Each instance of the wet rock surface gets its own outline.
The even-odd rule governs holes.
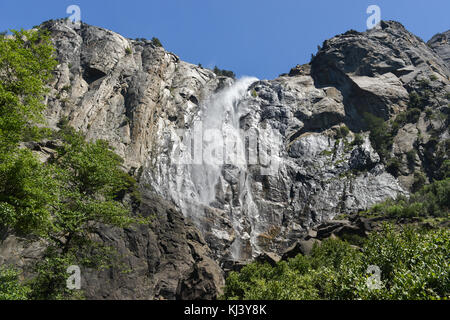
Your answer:
[[[381,28],[363,32],[350,31],[326,41],[309,64],[296,66],[289,73],[272,80],[248,80],[244,83],[225,77],[218,77],[210,70],[181,61],[176,55],[149,42],[127,39],[111,31],[83,24],[78,29],[63,21],[44,23],[51,32],[59,63],[51,92],[47,99],[49,125],[54,127],[64,117],[71,125],[87,134],[88,139],[107,139],[125,160],[124,166],[139,179],[145,198],[142,211],[157,214],[151,226],[139,226],[136,230],[99,228],[98,239],[115,246],[126,257],[125,264],[133,271],[125,275],[117,270],[85,271],[88,298],[188,299],[217,297],[223,282],[223,271],[238,270],[250,260],[257,258],[273,263],[281,256],[285,259],[298,253],[309,254],[313,244],[328,237],[349,234],[364,236],[372,227],[372,221],[331,221],[336,215],[363,210],[380,201],[409,193],[413,172],[408,166],[407,152],[413,148],[417,150],[414,167],[431,169],[426,173],[432,176],[433,155],[439,151],[435,143],[449,138],[447,120],[437,117],[427,117],[424,111],[428,107],[435,115],[448,114],[449,79],[447,33],[434,37],[428,45],[407,31],[401,24],[391,21],[381,22]],[[225,164],[216,168],[211,195],[202,200],[200,174],[211,171],[204,166],[181,165],[175,161],[174,152],[182,147],[187,132],[195,132],[195,122],[206,118],[226,89],[232,96],[229,108],[236,112],[217,115],[217,119],[232,119],[243,133],[253,133],[258,139],[256,164],[246,159],[242,165]],[[400,177],[391,175],[370,140],[363,114],[368,113],[390,121],[411,107],[411,92],[430,92],[426,98],[418,120],[401,125],[393,138],[392,155],[400,160]],[[32,146],[45,159],[51,156],[51,146]],[[11,243],[3,241],[3,261],[11,260]],[[261,161],[262,149],[267,151],[269,162]],[[344,125],[349,129],[345,135],[338,134]]]

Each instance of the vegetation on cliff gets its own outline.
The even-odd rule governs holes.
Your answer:
[[[340,300],[355,299],[445,299],[450,297],[450,271],[448,261],[450,250],[450,230],[440,229],[429,231],[406,227],[399,232],[388,224],[381,231],[370,235],[360,250],[341,240],[335,239],[327,239],[319,246],[315,246],[310,256],[299,255],[287,261],[282,261],[273,267],[268,264],[254,263],[244,267],[240,273],[231,272],[226,281],[224,299],[286,299],[290,300],[305,299],[336,299]],[[369,271],[369,266],[377,266],[380,271],[380,281]]]
[[[59,132],[40,128],[36,124],[43,121],[42,113],[45,108],[43,102],[47,84],[57,63],[54,57],[54,51],[48,35],[41,31],[14,31],[12,37],[0,36],[0,227],[6,232],[13,232],[25,238],[41,239],[49,244],[41,260],[28,271],[32,276],[25,282],[18,281],[19,272],[10,267],[3,267],[0,271],[0,298],[7,299],[34,298],[38,299],[81,298],[80,292],[66,289],[67,267],[73,265],[99,268],[108,264],[114,256],[114,250],[104,247],[92,239],[90,235],[99,223],[122,227],[137,223],[146,223],[147,220],[134,216],[130,202],[121,201],[126,193],[133,195],[138,201],[136,181],[121,169],[122,160],[105,141],[88,142],[84,136],[65,124],[61,124]],[[41,161],[33,151],[20,143],[25,140],[37,141],[45,137],[55,143],[54,151],[47,161]]]
[[[409,198],[403,197],[377,204],[367,211],[358,214],[362,216],[381,217],[384,221],[381,230],[375,231],[366,239],[358,238],[360,248],[354,246],[352,239],[328,239],[313,248],[311,255],[299,255],[287,261],[282,261],[272,268],[268,263],[253,263],[243,268],[239,273],[231,272],[226,281],[224,299],[381,299],[450,299],[450,267],[449,263],[450,245],[450,231],[445,225],[450,213],[450,177],[423,187]],[[420,218],[436,223],[431,229],[405,224],[398,224],[399,219],[409,219]],[[375,289],[368,284],[368,278],[373,275],[367,272],[370,265],[380,267],[380,286]],[[438,227],[443,220],[444,228]]]

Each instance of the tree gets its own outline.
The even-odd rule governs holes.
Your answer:
[[[349,243],[336,239],[328,239],[313,248],[310,256],[299,255],[286,261],[281,261],[272,267],[267,263],[252,263],[246,266],[239,272],[231,272],[227,278],[222,299],[278,300],[293,299],[331,299],[335,300],[378,299],[447,299],[449,295],[450,279],[447,259],[450,247],[450,233],[448,229],[431,230],[427,231],[409,227],[397,231],[393,225],[382,225],[380,231],[373,232],[364,243],[361,250],[351,247]],[[369,266],[377,266],[380,270],[380,287],[375,289],[367,286],[368,275],[367,271]]]
[[[44,109],[43,98],[47,90],[45,85],[52,76],[52,72],[57,63],[53,56],[54,51],[48,34],[43,31],[16,31],[12,30],[13,37],[0,36],[0,157],[17,145],[22,138],[26,128],[33,122],[42,121],[42,113]]]
[[[46,235],[50,242],[43,259],[36,264],[35,269],[36,276],[31,282],[30,286],[32,290],[30,297],[34,299],[77,299],[82,298],[79,292],[68,290],[65,285],[67,266],[75,265],[98,269],[108,266],[113,266],[117,257],[115,250],[91,239],[89,234],[94,233],[98,224],[104,224],[121,227],[129,227],[134,223],[149,223],[148,219],[134,216],[130,206],[121,201],[121,193],[135,191],[136,181],[121,169],[122,160],[105,141],[100,140],[92,142],[86,141],[83,135],[66,125],[55,135],[64,142],[57,149],[57,154],[51,163],[54,169],[52,178],[57,181],[59,187],[58,192],[59,197],[52,213],[50,224]]]
[[[373,115],[369,113],[365,113],[364,118],[370,132],[369,137],[372,145],[377,152],[380,156],[383,161],[387,160],[389,157],[389,152],[392,146],[393,139],[389,127],[384,120]]]
[[[0,36],[0,223],[23,233],[43,234],[48,227],[48,223],[52,206],[56,199],[56,185],[53,179],[49,179],[51,168],[43,165],[27,150],[18,150],[18,144],[26,134],[35,130],[35,122],[42,121],[42,112],[45,107],[43,103],[44,95],[47,91],[46,84],[51,78],[53,70],[57,63],[53,56],[54,49],[51,44],[48,34],[40,30],[36,31],[13,31],[12,37]]]
[[[2,266],[0,268],[0,300],[26,300],[31,290],[31,288],[27,285],[22,284],[19,279],[20,272],[12,268],[6,268]]]
[[[96,268],[105,264],[113,255],[110,249],[89,239],[89,234],[99,223],[122,227],[137,223],[148,223],[147,219],[134,216],[130,205],[121,200],[126,192],[137,198],[138,192],[135,180],[121,169],[122,160],[104,140],[90,142],[63,121],[59,124],[60,130],[53,134],[53,138],[60,140],[61,144],[57,149],[52,160],[43,163],[28,149],[19,147],[19,142],[32,137],[34,133],[43,131],[36,127],[37,122],[43,122],[44,96],[48,91],[46,86],[56,65],[49,36],[42,31],[13,31],[13,37],[0,36],[0,227],[23,235],[44,238],[49,245],[42,259],[34,267],[35,277],[22,288],[18,282],[18,275],[13,269],[1,270],[0,278],[5,284],[0,284],[0,297],[4,291],[6,297],[27,297],[41,299],[55,299],[79,296],[65,287],[66,267],[71,264]]]
[[[139,218],[132,218],[131,209],[117,199],[121,191],[132,191],[136,186],[136,181],[120,168],[123,161],[110,147],[106,141],[100,140],[93,142],[87,142],[83,135],[70,128],[62,128],[59,135],[64,141],[63,145],[58,148],[58,154],[53,161],[56,167],[55,176],[60,186],[60,198],[57,209],[54,214],[53,225],[54,239],[64,237],[63,245],[64,251],[68,251],[74,237],[84,237],[89,230],[89,226],[93,223],[103,223],[121,227],[130,225],[134,222],[140,222]]]
[[[6,226],[21,234],[31,234],[43,236],[48,232],[51,227],[51,218],[52,210],[57,206],[59,189],[59,183],[53,177],[53,166],[45,165],[38,161],[29,150],[24,149],[4,155],[2,161],[0,161],[0,225]]]

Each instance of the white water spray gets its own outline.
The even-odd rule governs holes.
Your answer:
[[[254,221],[258,212],[251,193],[250,179],[246,160],[245,139],[241,134],[239,121],[243,111],[239,109],[239,103],[246,93],[249,86],[259,79],[244,77],[212,98],[204,111],[203,124],[204,135],[203,146],[203,158],[205,165],[195,172],[193,176],[199,189],[200,199],[207,205],[214,201],[216,196],[215,188],[222,173],[223,164],[234,166],[239,170],[239,200],[240,206],[237,210],[230,204],[232,225],[238,236],[237,236],[231,248],[232,257],[235,261],[240,259],[243,240],[250,240],[251,244],[255,244],[256,231],[253,225],[250,236],[243,230],[242,221],[243,215]]]
[[[261,130],[251,136],[252,144],[240,126],[240,121],[249,106],[245,104],[249,86],[259,79],[247,77],[243,77],[228,87],[213,95],[203,104],[189,130],[181,132],[175,136],[182,137],[173,143],[171,154],[157,162],[160,168],[153,185],[160,187],[159,192],[168,196],[179,206],[185,216],[190,217],[203,232],[208,231],[203,228],[210,223],[205,221],[205,214],[207,210],[224,210],[232,225],[235,238],[230,249],[233,260],[240,260],[259,253],[256,238],[263,228],[259,216],[257,207],[253,200],[251,188],[252,180],[248,165],[256,164],[255,159],[251,160],[250,149],[255,153],[257,148],[261,152],[263,146],[254,144],[260,138]],[[232,174],[236,180],[231,184],[224,176],[225,171]],[[265,139],[265,147],[272,148],[273,144]],[[231,197],[224,197],[224,192],[229,192],[232,187]],[[220,239],[220,234],[226,235],[227,231],[217,230]],[[245,254],[241,254],[241,248],[246,248]],[[249,150],[246,150],[246,137],[248,145]],[[169,160],[171,165],[166,166]],[[249,254],[249,244],[251,249]]]
[[[240,136],[240,130],[239,121],[242,114],[237,105],[247,92],[248,87],[254,82],[258,80],[256,78],[244,77],[229,87],[212,97],[210,101],[204,106],[202,122],[203,126],[203,166],[197,167],[193,175],[198,188],[199,196],[204,204],[208,204],[215,200],[215,187],[221,174],[222,168],[224,164],[232,165],[244,171],[247,167],[244,139]]]

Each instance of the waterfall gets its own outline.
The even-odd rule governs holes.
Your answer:
[[[240,129],[240,119],[244,111],[241,103],[247,94],[249,86],[259,79],[249,77],[243,77],[227,87],[216,93],[203,103],[197,118],[188,132],[184,133],[183,142],[179,144],[178,157],[183,163],[176,166],[177,178],[174,187],[171,191],[172,197],[181,209],[184,215],[189,216],[202,229],[200,221],[207,207],[211,207],[217,198],[216,188],[222,177],[224,167],[232,168],[239,173],[238,191],[239,205],[229,204],[230,219],[237,236],[231,247],[232,259],[239,260],[241,255],[240,250],[243,241],[249,240],[253,247],[256,242],[258,211],[252,197],[250,185],[251,179],[246,158],[245,140]],[[251,225],[250,235],[244,230],[243,225],[244,220]]]
[[[239,260],[241,256],[242,240],[250,240],[253,247],[256,242],[256,223],[252,223],[250,236],[242,228],[242,218],[244,217],[254,222],[258,212],[251,193],[250,178],[246,159],[245,140],[240,129],[240,120],[243,110],[239,108],[241,100],[247,92],[248,87],[259,79],[248,77],[244,77],[212,98],[212,100],[208,103],[204,112],[203,123],[204,136],[203,145],[203,153],[204,167],[200,168],[201,172],[199,176],[200,198],[208,204],[215,200],[215,187],[222,173],[223,164],[237,168],[239,172],[239,207],[235,208],[231,204],[231,221],[237,236],[231,247],[231,252],[233,260]],[[219,150],[224,150],[224,155],[220,152],[214,153]]]
[[[203,165],[196,167],[193,178],[195,179],[200,198],[205,205],[215,200],[215,186],[221,174],[223,165],[232,165],[244,171],[247,167],[245,147],[240,131],[239,121],[242,114],[238,107],[239,102],[247,92],[248,87],[259,79],[248,77],[244,77],[235,82],[234,84],[213,96],[208,103],[204,105],[202,121],[203,133],[203,146],[202,150],[203,158]]]

